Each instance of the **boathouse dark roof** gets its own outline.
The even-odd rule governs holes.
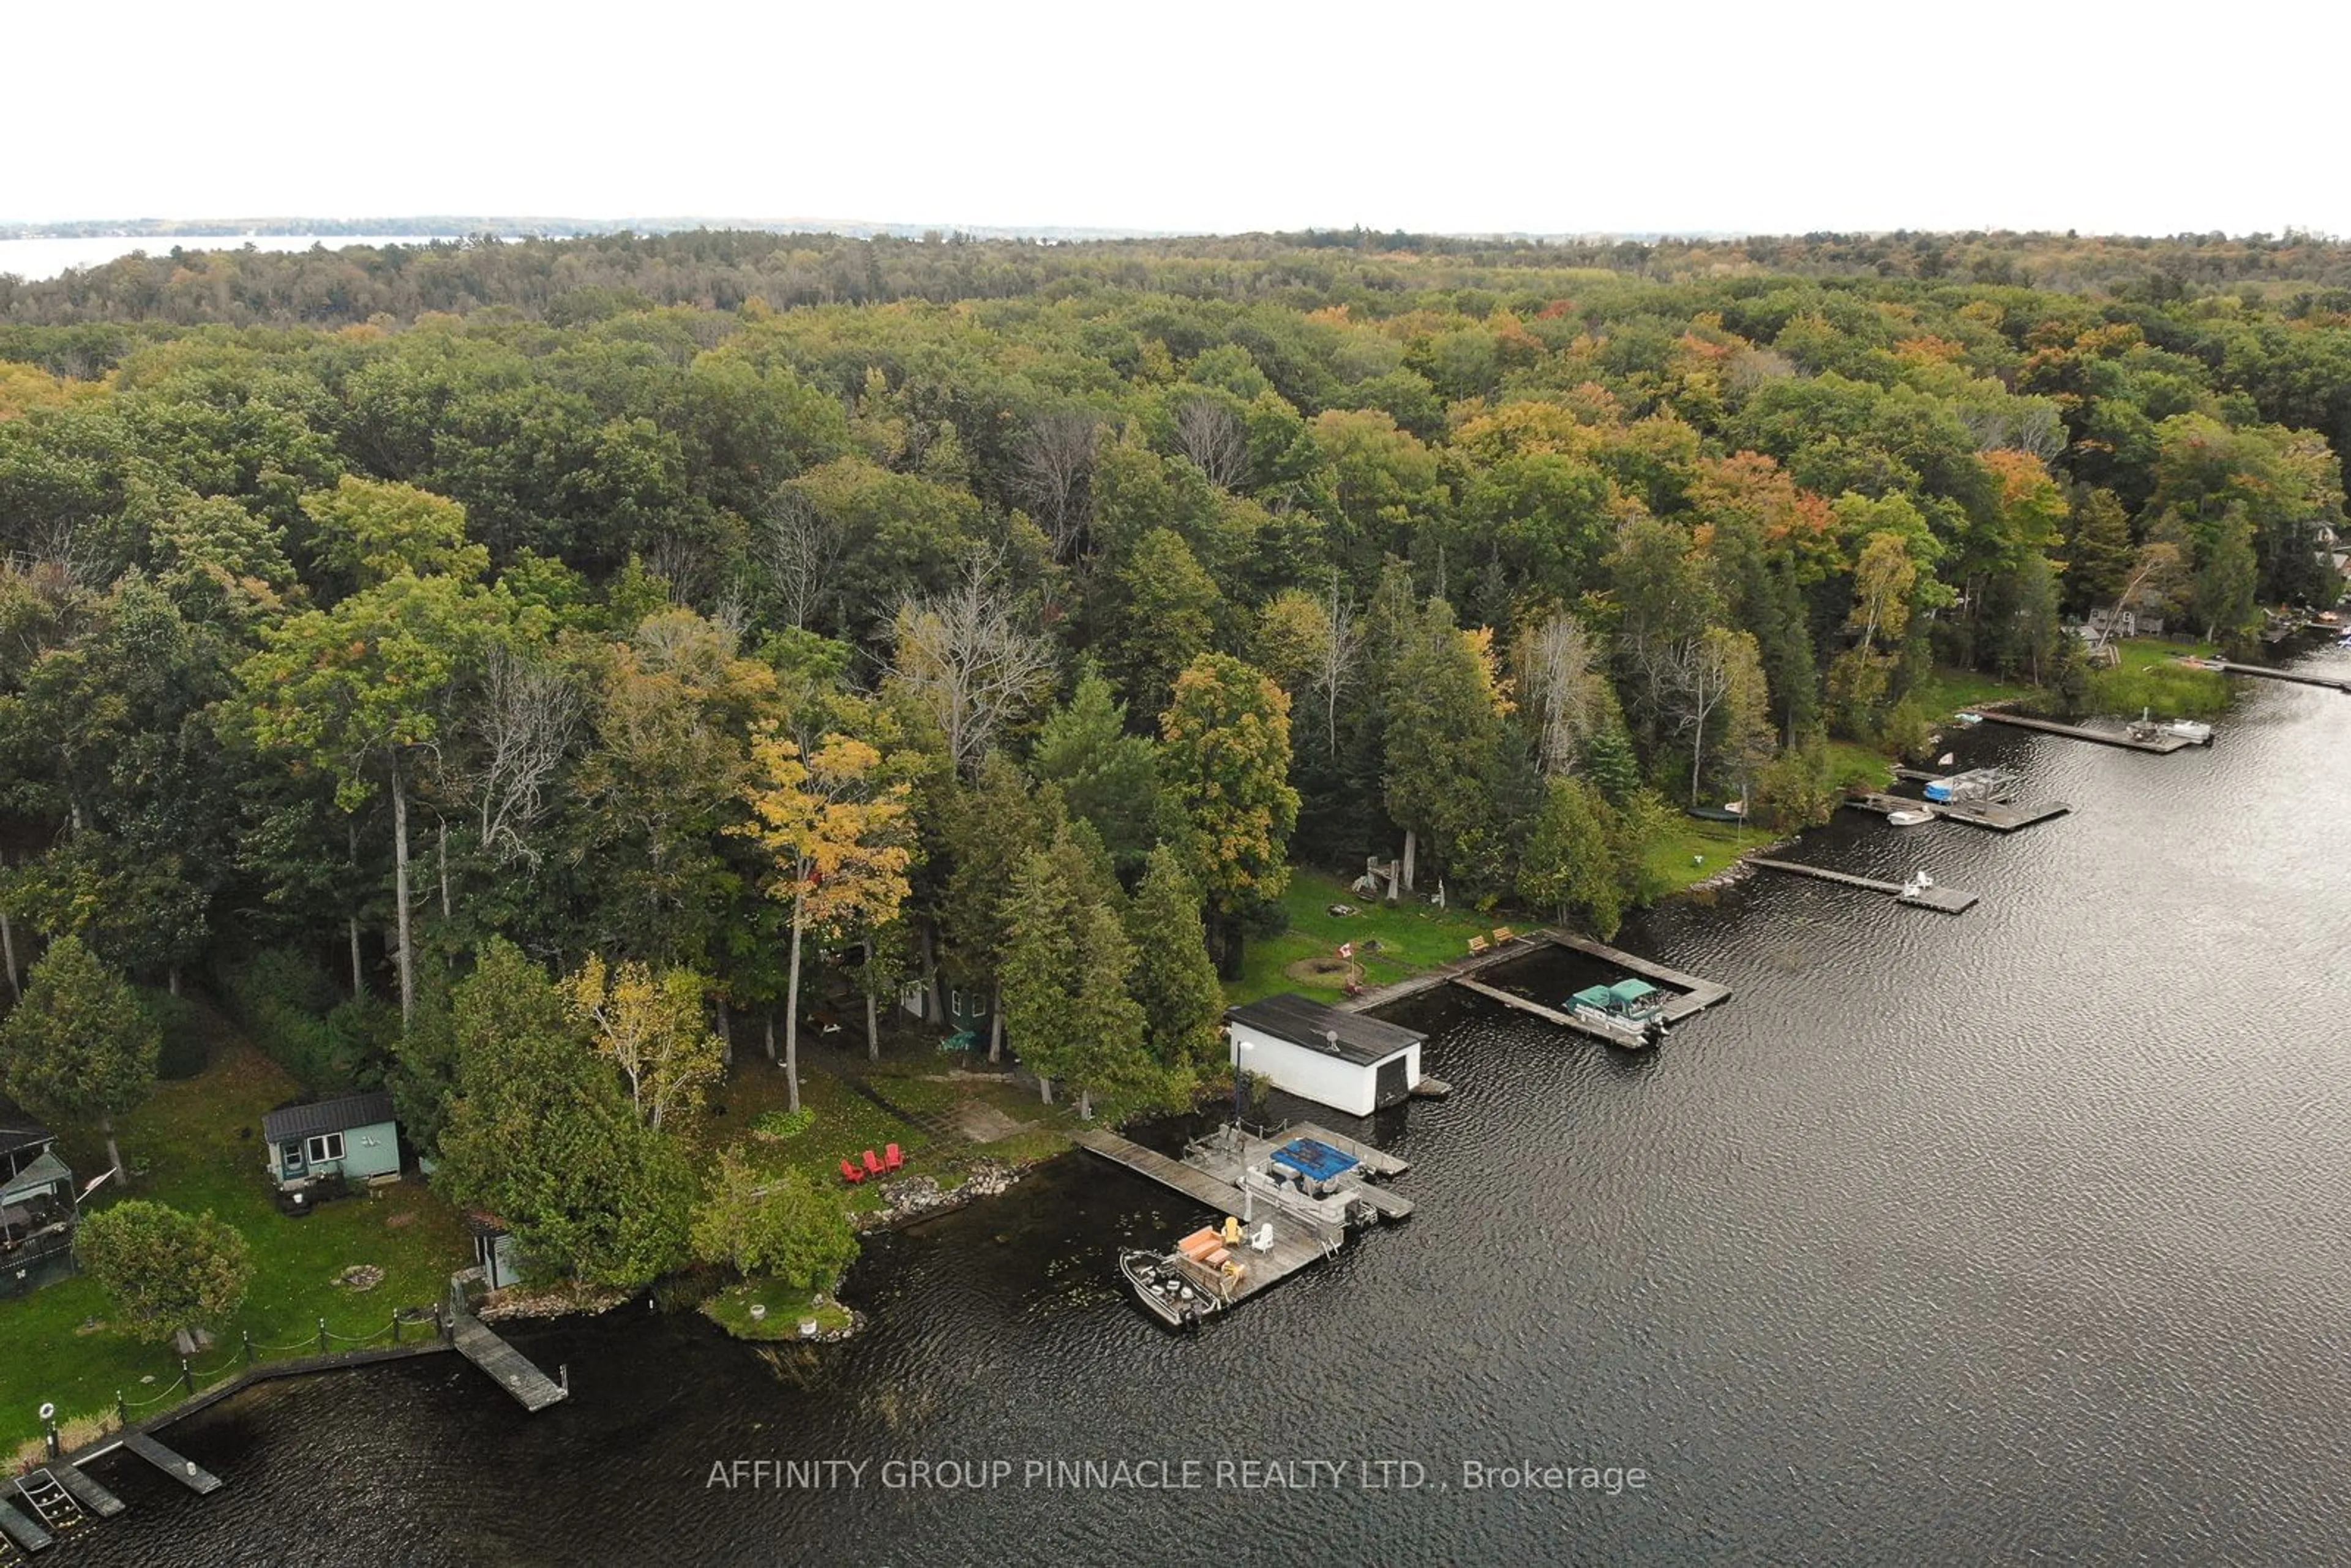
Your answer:
[[[280,1108],[266,1114],[263,1126],[265,1140],[277,1143],[394,1121],[395,1113],[392,1095],[379,1092]]]
[[[1293,993],[1286,993],[1230,1008],[1228,1019],[1298,1045],[1364,1066],[1376,1065],[1426,1039],[1424,1033],[1355,1013],[1333,1009]]]

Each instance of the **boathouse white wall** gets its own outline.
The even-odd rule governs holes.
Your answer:
[[[1407,1089],[1420,1081],[1420,1045],[1416,1042],[1374,1063],[1361,1065],[1315,1048],[1301,1045],[1238,1020],[1227,1025],[1235,1066],[1267,1077],[1281,1091],[1359,1116],[1371,1114],[1376,1108],[1376,1089],[1380,1066],[1402,1057]]]

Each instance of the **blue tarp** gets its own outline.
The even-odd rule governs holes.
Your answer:
[[[1318,1182],[1330,1180],[1358,1164],[1357,1159],[1314,1139],[1301,1137],[1275,1151],[1270,1158],[1297,1170]]]

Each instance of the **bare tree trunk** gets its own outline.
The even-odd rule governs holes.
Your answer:
[[[1051,1079],[1040,1073],[1039,1080],[1042,1103],[1048,1105],[1053,1104]]]
[[[446,819],[440,821],[438,831],[438,852],[441,914],[444,925],[453,919],[448,844],[449,839]]]
[[[168,994],[177,998],[182,993],[182,977],[179,967],[175,965],[167,969],[167,987]]]
[[[1081,1087],[1080,1091],[1079,1112],[1081,1119],[1091,1120],[1092,1115],[1090,1089]]]
[[[399,986],[403,1030],[413,1017],[415,990],[412,923],[408,827],[408,804],[404,783],[396,755],[390,772],[393,810],[396,917]]]
[[[722,1041],[722,1065],[731,1070],[734,1061],[734,1045],[731,1013],[726,998],[722,995],[716,1001],[716,1030]]]
[[[99,1124],[114,1175],[119,1182],[127,1189],[131,1178],[120,1154],[117,1139],[110,1113],[99,1117]]]
[[[988,1060],[991,1064],[1000,1063],[1003,1035],[1001,983],[993,991],[991,1000],[988,1052]]]
[[[877,1062],[881,1058],[878,1030],[878,1002],[872,981],[877,946],[870,934],[864,941],[865,968],[863,989],[869,1060]]]
[[[5,967],[12,993],[16,1000],[21,1001],[23,997],[22,982],[18,969],[11,924],[6,912],[0,909],[0,967]]]
[[[777,1063],[778,1056],[776,1043],[775,1016],[771,1009],[764,1015],[764,1040],[765,1052],[771,1064]]]
[[[804,896],[794,899],[788,969],[784,1069],[788,1077],[788,1111],[796,1112],[799,1109],[799,1088],[797,1071],[797,1038],[799,1019],[799,962],[804,924]]]
[[[1404,891],[1409,893],[1415,890],[1415,865],[1416,844],[1416,832],[1407,828],[1405,837],[1401,868],[1401,883]]]
[[[936,1021],[946,1018],[946,1009],[935,955],[935,947],[932,927],[929,922],[924,921],[917,925],[930,1015],[925,1021]]]
[[[360,926],[354,914],[347,919],[353,1000],[359,999],[363,993],[364,986]]]

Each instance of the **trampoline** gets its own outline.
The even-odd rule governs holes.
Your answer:
[[[1270,1159],[1299,1172],[1313,1181],[1327,1182],[1357,1165],[1358,1160],[1316,1139],[1301,1137],[1272,1152]]]

